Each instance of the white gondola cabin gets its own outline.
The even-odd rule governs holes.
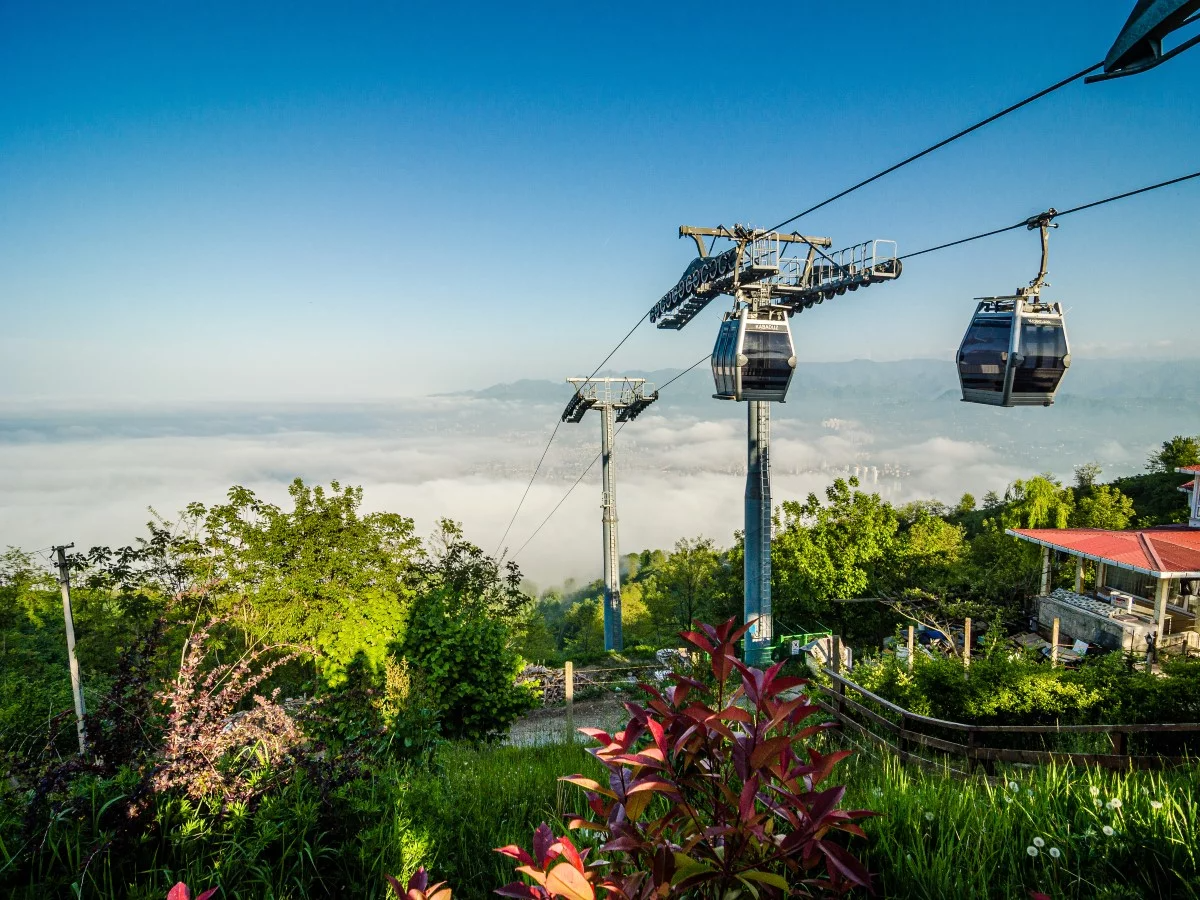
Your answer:
[[[718,335],[711,360],[717,399],[784,401],[796,364],[795,352],[789,327],[787,311],[776,306],[755,312],[747,308],[727,314]]]
[[[982,297],[956,355],[963,401],[1006,407],[1051,405],[1062,378],[1070,364],[1070,355],[1061,304],[1041,301],[1037,296]]]

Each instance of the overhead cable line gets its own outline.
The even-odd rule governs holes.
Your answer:
[[[1084,204],[1061,211],[1054,211],[1053,218],[1058,218],[1120,200],[1200,177],[1200,170],[1189,174]],[[921,250],[902,255],[897,259],[904,260],[1021,228],[1036,227],[1030,225],[1033,219],[1027,219],[1011,225],[941,244]]]
[[[600,459],[602,454],[598,453],[583,471],[550,512],[521,546],[511,555],[514,559],[529,545]],[[711,354],[707,354],[666,382],[658,388],[658,393],[711,358]],[[618,435],[628,422],[624,422],[618,428],[615,435]]]
[[[499,553],[526,499],[562,423],[561,420],[556,423],[554,428],[522,496],[492,556]],[[589,381],[604,366],[644,321],[650,315],[646,312],[596,367],[588,377]]]
[[[561,424],[561,420],[555,423],[554,428],[531,477],[513,514],[494,552],[493,557],[499,553],[510,530],[526,499]]]
[[[776,231],[821,208],[971,133],[1041,98],[1083,78],[1095,70],[1103,67],[1103,62],[1098,62],[966,128],[881,171],[789,218],[767,230]]]

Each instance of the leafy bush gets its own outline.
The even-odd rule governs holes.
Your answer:
[[[439,710],[443,733],[452,738],[483,738],[501,733],[520,715],[537,705],[536,695],[530,688],[514,682],[524,664],[509,644],[509,632],[504,622],[485,610],[466,607],[449,590],[437,589],[419,600],[409,626],[404,655],[423,675],[431,698]]]
[[[598,887],[615,897],[750,896],[781,897],[797,893],[839,894],[871,882],[866,870],[832,837],[838,832],[864,836],[856,821],[873,813],[839,809],[845,788],[816,789],[848,751],[823,755],[804,743],[830,725],[808,723],[817,708],[795,690],[806,682],[780,676],[781,663],[764,672],[746,666],[736,659],[737,644],[747,627],[735,629],[732,620],[717,628],[707,625],[682,637],[709,657],[714,687],[688,676],[674,675],[675,685],[663,692],[647,686],[648,707],[627,703],[631,717],[625,729],[612,736],[598,729],[580,729],[601,743],[592,753],[608,771],[607,784],[578,775],[563,779],[584,788],[589,812],[570,820],[569,828],[600,833],[604,857],[588,861],[567,837],[555,838],[545,823],[535,832],[532,855],[514,845],[498,851],[521,862],[517,870],[533,883],[513,882],[499,892],[506,896],[536,900],[552,897],[592,900]]]
[[[959,658],[915,656],[913,670],[892,654],[862,660],[854,667],[853,680],[863,687],[915,713],[971,724],[1128,724],[1154,722],[1192,722],[1200,718],[1200,660],[1176,660],[1163,663],[1164,677],[1133,668],[1122,654],[1112,653],[1085,659],[1078,668],[1051,667],[1043,660],[1011,653],[998,646],[991,652],[975,657],[967,670]]]

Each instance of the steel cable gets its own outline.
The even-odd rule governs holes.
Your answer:
[[[549,513],[520,547],[510,557],[514,560],[534,539],[556,513],[562,505],[600,459],[603,451],[597,454]],[[711,354],[707,354],[658,388],[658,393],[711,358]],[[618,435],[628,422],[624,422],[618,427],[614,436]]]
[[[1192,173],[1081,205],[1055,212],[1054,219],[1155,190],[1200,177],[1200,170]],[[1029,219],[1011,225],[934,246],[899,256],[898,259],[904,260],[1010,231],[1028,226]]]
[[[776,231],[821,208],[963,137],[1027,105],[1084,77],[1102,66],[1103,62],[1098,62],[954,134],[822,201],[772,227],[767,231]]]

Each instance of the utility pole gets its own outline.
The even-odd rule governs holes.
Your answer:
[[[738,225],[731,228],[680,227],[678,236],[693,238],[699,253],[676,284],[650,311],[650,320],[662,329],[682,329],[718,295],[733,296],[733,309],[725,315],[711,360],[718,398],[747,402],[747,464],[745,494],[744,621],[750,625],[744,639],[743,658],[750,665],[769,664],[773,632],[771,589],[772,505],[770,483],[770,403],[784,401],[796,361],[787,319],[826,300],[898,277],[902,268],[894,241],[870,240],[831,254],[824,249],[833,246],[830,238],[778,233]],[[782,256],[781,247],[803,246],[805,256]],[[713,256],[712,247],[721,238],[733,245]]]
[[[87,750],[84,717],[86,713],[82,691],[80,672],[75,649],[75,639],[68,566],[64,550],[75,547],[71,544],[59,545],[52,548],[55,552],[61,590],[71,681],[75,708],[78,739],[81,756],[86,756]]]
[[[589,409],[596,409],[601,413],[602,439],[602,515],[604,594],[603,603],[605,650],[623,650],[616,498],[615,447],[615,424],[630,422],[659,397],[642,378],[567,378],[576,390],[561,416],[563,422],[578,424]]]

